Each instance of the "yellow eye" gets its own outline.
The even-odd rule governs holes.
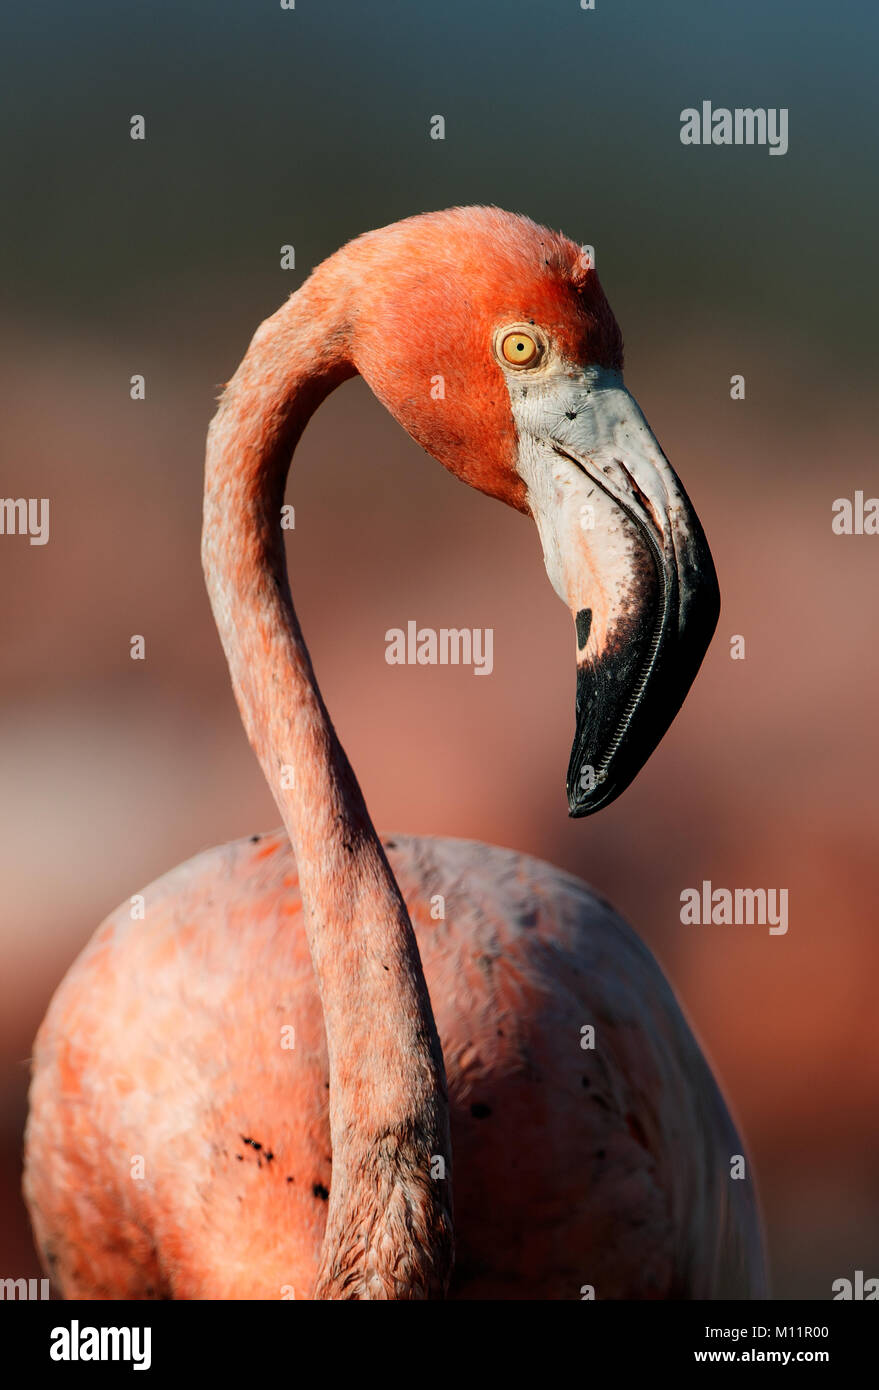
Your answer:
[[[529,366],[535,362],[539,353],[538,344],[532,336],[522,331],[515,331],[504,335],[501,344],[501,351],[504,358],[508,363],[517,366]]]

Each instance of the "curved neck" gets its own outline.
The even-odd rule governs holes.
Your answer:
[[[452,1250],[448,1108],[441,1050],[411,922],[358,786],[321,697],[292,603],[284,553],[281,510],[290,458],[309,417],[334,386],[356,373],[347,356],[343,302],[329,274],[318,272],[255,334],[244,360],[226,389],[208,435],[202,555],[208,589],[243,723],[280,810],[297,858],[307,937],[322,1001],[329,1059],[332,1178],[326,1230],[314,1298],[441,1298],[451,1270]],[[437,1155],[444,1159],[446,1181],[431,1177]]]

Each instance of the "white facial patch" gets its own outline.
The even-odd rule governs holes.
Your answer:
[[[600,368],[554,369],[531,372],[504,371],[519,439],[519,472],[527,487],[528,501],[539,530],[547,572],[554,589],[574,614],[584,609],[590,610],[589,656],[600,656],[617,642],[659,578],[668,495],[663,474],[671,471],[619,373]]]

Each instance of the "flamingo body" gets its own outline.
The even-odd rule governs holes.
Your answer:
[[[622,379],[622,338],[589,256],[568,239],[500,209],[470,208],[421,215],[359,237],[327,259],[255,334],[209,428],[206,453],[201,562],[242,721],[283,820],[284,832],[227,846],[190,862],[147,889],[142,921],[123,908],[106,921],[61,985],[36,1043],[24,1182],[39,1246],[61,1292],[82,1297],[397,1299],[434,1298],[663,1298],[761,1294],[763,1260],[750,1175],[740,1176],[742,1148],[708,1068],[653,957],[617,916],[576,879],[523,856],[453,840],[380,839],[321,694],[291,597],[280,517],[290,460],[308,420],[330,392],[358,372],[407,433],[461,480],[534,518],[549,579],[574,618],[577,672],[575,730],[566,784],[570,815],[591,816],[626,790],[680,708],[717,624],[719,593],[707,539],[686,492]]]
[[[730,1158],[743,1150],[716,1085],[655,959],[624,922],[580,880],[525,855],[462,841],[393,836],[383,842],[414,928],[445,1057],[451,1115],[457,1257],[450,1298],[578,1298],[588,1284],[598,1298],[753,1297],[763,1292],[759,1228],[749,1182],[729,1183]],[[303,925],[297,868],[287,836],[280,832],[215,848],[176,869],[145,890],[145,920],[132,920],[127,903],[105,921],[59,988],[36,1042],[26,1188],[39,1245],[53,1277],[67,1298],[308,1298],[314,1285],[333,1180],[325,1024]],[[596,1047],[581,1048],[581,1029],[595,1027]]]

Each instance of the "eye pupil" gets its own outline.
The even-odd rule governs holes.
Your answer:
[[[529,366],[536,361],[539,355],[539,349],[538,342],[529,335],[517,333],[508,333],[500,343],[501,354],[507,361],[517,365]]]

